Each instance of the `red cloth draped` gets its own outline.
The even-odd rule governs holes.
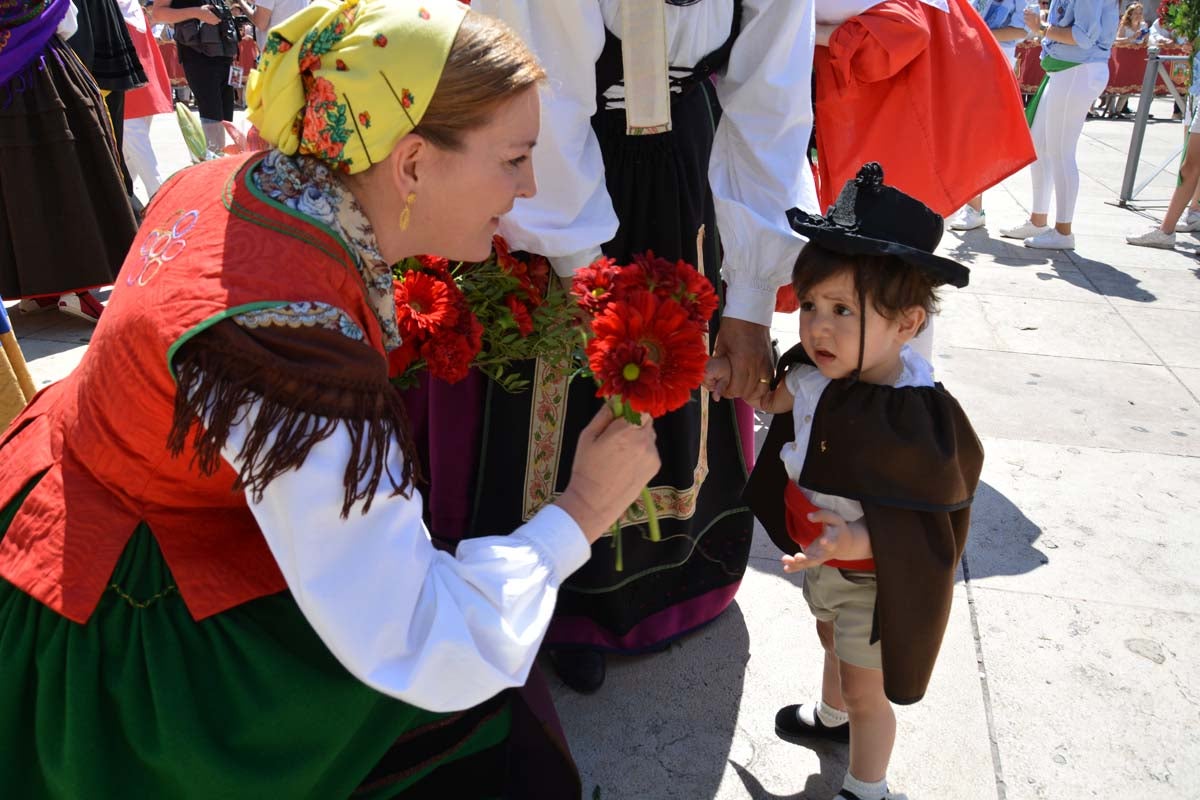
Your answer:
[[[917,198],[943,216],[953,213],[971,198],[1036,160],[1011,64],[980,17],[965,0],[950,0],[948,14],[916,0],[886,0],[841,24],[832,34],[829,47],[817,47],[814,64],[819,199],[823,208],[832,204],[845,182],[853,178],[864,162],[878,161],[883,167],[887,183]]]
[[[126,92],[124,115],[126,119],[133,119],[171,112],[173,108],[170,77],[158,43],[151,33],[151,23],[146,16],[146,31],[139,31],[131,25],[127,27],[138,57],[148,77],[148,85]]]

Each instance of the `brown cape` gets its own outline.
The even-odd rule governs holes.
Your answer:
[[[929,388],[895,388],[841,379],[830,382],[817,405],[804,467],[798,483],[809,490],[855,499],[862,504],[876,564],[877,596],[872,641],[881,640],[885,693],[894,704],[910,704],[919,701],[925,693],[948,620],[956,570],[968,535],[971,504],[983,464],[983,448],[957,401],[939,384]],[[743,496],[775,544],[790,556],[797,548],[785,529],[784,491],[789,478],[779,454],[784,444],[794,440],[794,420],[790,412],[775,416]],[[783,379],[789,366],[809,362],[798,345],[782,357],[773,386]]]

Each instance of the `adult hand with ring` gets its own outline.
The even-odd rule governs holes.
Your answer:
[[[772,375],[772,352],[769,327],[748,321],[726,317],[720,321],[720,328],[714,349],[714,356],[728,358],[730,367],[728,384],[724,388],[721,395],[732,398],[741,397],[752,403],[764,393]]]

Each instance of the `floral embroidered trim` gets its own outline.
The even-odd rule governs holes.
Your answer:
[[[562,448],[563,426],[567,404],[567,373],[562,370],[551,370],[539,359],[536,366],[532,389],[530,433],[527,445],[527,458],[523,499],[523,520],[528,521],[543,507],[554,501],[559,494],[555,490],[559,469],[559,456]],[[701,405],[700,448],[691,486],[682,490],[670,486],[648,487],[659,518],[690,519],[695,513],[699,492],[709,472],[707,445],[710,412],[709,391],[701,387],[699,401]],[[647,517],[641,498],[621,518],[622,527],[646,523]]]
[[[248,312],[231,317],[237,324],[245,328],[284,327],[292,328],[317,327],[338,332],[355,341],[364,341],[365,334],[346,312],[327,303],[315,302],[296,302],[284,306]]]

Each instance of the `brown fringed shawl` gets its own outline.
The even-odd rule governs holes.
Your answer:
[[[313,446],[329,437],[340,423],[349,432],[352,447],[343,478],[345,493],[341,516],[346,517],[357,502],[366,514],[385,474],[393,492],[407,495],[420,473],[403,401],[388,379],[386,362],[367,345],[328,329],[274,327],[248,329],[226,319],[187,341],[174,357],[173,366],[178,385],[168,446],[175,456],[183,452],[188,434],[192,432],[193,462],[205,476],[215,473],[233,425],[243,420],[250,403],[258,402],[257,415],[237,459],[238,488],[244,488],[254,501],[261,500],[264,488],[278,475],[301,466]],[[391,474],[386,461],[391,440],[399,442],[404,460],[400,478]]]

